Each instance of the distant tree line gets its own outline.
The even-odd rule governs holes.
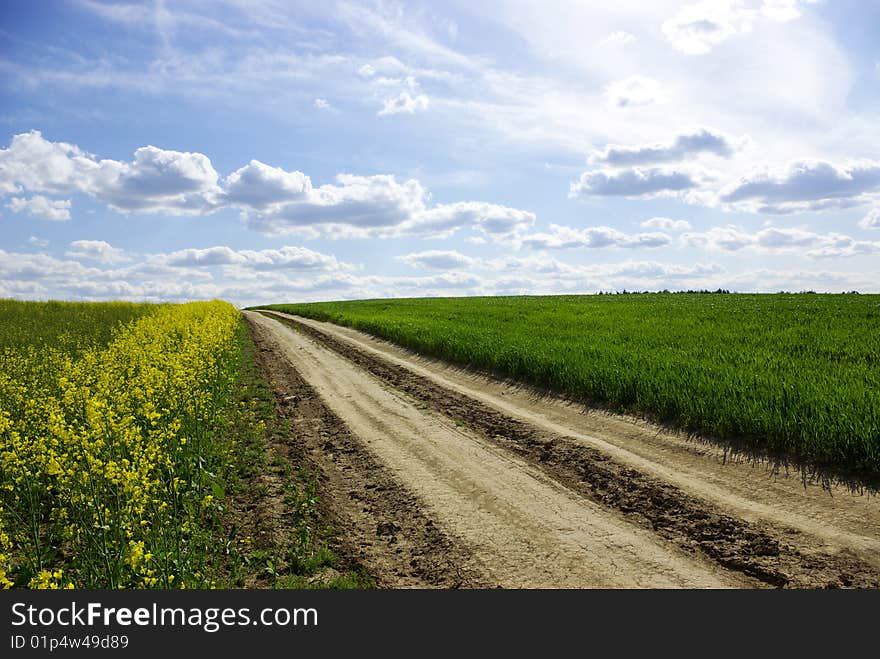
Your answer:
[[[598,291],[596,295],[638,295],[661,294],[738,294],[727,289],[718,288],[714,290],[704,289],[693,289],[672,291],[665,289],[658,291],[629,291],[625,289],[618,291]],[[850,295],[860,295],[861,293],[855,289],[851,291],[843,291],[839,294]],[[815,291],[811,290],[799,291],[798,294],[819,294]],[[777,294],[791,294],[791,291],[778,291]]]
[[[671,291],[667,289],[659,291],[629,291],[625,289],[621,291],[611,291],[607,292],[599,291],[596,295],[634,295],[657,294],[731,294],[730,290],[720,288],[715,290],[702,289],[696,290],[692,289]]]

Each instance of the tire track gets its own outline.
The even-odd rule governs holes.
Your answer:
[[[490,586],[473,567],[474,560],[470,548],[443,531],[423,510],[423,504],[414,494],[399,484],[389,470],[375,460],[339,418],[323,403],[314,390],[299,374],[281,350],[272,333],[246,315],[253,340],[258,349],[258,363],[264,376],[272,385],[276,398],[276,409],[291,430],[286,440],[280,435],[274,448],[307,467],[318,479],[322,522],[333,529],[334,544],[331,548],[353,569],[365,568],[380,588],[469,588]]]
[[[427,516],[436,520],[446,532],[473,550],[474,565],[489,583],[505,587],[719,588],[755,585],[751,578],[723,569],[697,553],[685,551],[596,501],[585,498],[537,465],[428,406],[419,403],[421,399],[387,386],[358,364],[299,332],[263,315],[247,313],[254,325],[271,334],[273,343],[359,441],[403,486],[417,495]]]

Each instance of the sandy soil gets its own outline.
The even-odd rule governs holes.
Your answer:
[[[286,359],[367,452],[414,498],[411,503],[439,526],[460,555],[452,560],[470,577],[457,584],[535,587],[716,587],[773,586],[804,587],[877,586],[880,582],[880,504],[875,496],[855,494],[843,486],[806,482],[798,472],[787,474],[758,463],[732,459],[720,449],[634,419],[592,411],[512,384],[422,358],[352,330],[310,320],[286,318],[284,323],[259,314],[246,314],[279,359]]]
[[[366,570],[380,588],[467,588],[492,586],[472,566],[473,560],[470,549],[451,537],[424,512],[422,502],[398,482],[390,470],[377,461],[340,418],[329,409],[313,388],[298,373],[275,338],[275,328],[250,322],[251,335],[258,348],[258,366],[275,391],[277,413],[287,423],[288,433],[273,433],[273,450],[306,467],[318,481],[321,524],[330,528],[331,548],[348,570]],[[281,510],[265,517],[283,528],[284,514]],[[279,498],[277,505],[283,509],[283,501]],[[259,517],[260,510],[251,513]]]

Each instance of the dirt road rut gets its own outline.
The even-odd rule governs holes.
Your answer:
[[[245,312],[256,335],[275,359],[286,360],[366,451],[412,499],[411,504],[440,529],[447,543],[443,556],[468,577],[456,585],[497,585],[507,587],[716,587],[784,586],[802,587],[878,586],[880,571],[870,558],[878,542],[871,528],[845,523],[830,527],[822,523],[827,506],[811,505],[787,492],[798,503],[787,518],[784,507],[744,491],[728,492],[722,479],[704,477],[717,471],[715,456],[669,444],[640,453],[607,439],[632,435],[633,428],[608,418],[605,439],[582,434],[584,417],[567,416],[558,402],[540,402],[519,392],[426,362],[355,332],[303,319]],[[434,585],[433,583],[391,583],[387,585]]]

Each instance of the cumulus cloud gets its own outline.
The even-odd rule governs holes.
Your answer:
[[[666,193],[675,193],[698,187],[698,183],[689,173],[676,169],[654,167],[650,168],[636,168],[620,170],[604,169],[583,172],[578,181],[571,183],[569,197],[596,196],[650,197]]]
[[[754,243],[754,236],[732,226],[726,227],[715,227],[704,233],[684,233],[679,240],[683,247],[700,247],[728,251],[736,251]]]
[[[751,210],[768,213],[782,213],[844,207],[864,202],[863,195],[880,191],[880,161],[864,160],[843,164],[836,164],[819,160],[800,160],[790,162],[781,169],[772,170],[765,168],[751,172],[721,190],[719,197],[722,202],[739,205]]]
[[[294,246],[285,246],[278,249],[250,250],[238,250],[238,256],[243,259],[241,265],[258,270],[275,270],[286,269],[333,272],[354,270],[354,265],[340,261],[334,256],[321,253],[304,247]]]
[[[714,227],[705,233],[684,233],[680,238],[680,244],[685,247],[694,247],[731,252],[750,248],[766,254],[775,254],[789,252],[797,252],[813,258],[848,257],[866,254],[880,253],[880,241],[860,241],[846,235],[835,233],[821,234],[797,228],[780,228],[770,227],[751,233],[734,226]]]
[[[613,108],[624,108],[648,105],[665,99],[660,83],[653,79],[639,75],[633,75],[621,80],[615,81],[606,86],[603,92],[609,105]]]
[[[874,208],[870,211],[859,221],[858,225],[864,229],[876,229],[880,228],[880,206]]]
[[[391,175],[360,176],[341,174],[336,177],[336,183],[313,188],[309,185],[301,199],[269,206],[266,210],[247,215],[250,227],[267,234],[304,233],[308,235],[325,235],[331,237],[363,237],[386,234],[402,226],[425,209],[426,190],[414,179],[400,183]]]
[[[49,245],[49,241],[35,236],[29,236],[28,243],[36,246],[41,248],[45,248]]]
[[[215,246],[202,249],[193,248],[175,251],[155,258],[160,262],[172,267],[204,267],[234,265],[256,270],[279,270],[340,271],[353,269],[352,265],[338,261],[334,256],[325,254],[299,246],[285,246],[278,249],[250,250],[235,250],[227,246]]]
[[[130,257],[122,249],[116,248],[104,241],[98,240],[79,240],[69,243],[69,249],[65,255],[70,258],[79,259],[87,259],[109,264],[120,263],[129,261]]]
[[[875,255],[880,254],[880,241],[864,241],[856,240],[848,236],[831,234],[822,240],[815,248],[805,252],[806,256],[813,258],[831,258],[850,257],[862,255]]]
[[[184,267],[206,267],[222,265],[228,265],[240,262],[241,260],[236,251],[227,246],[215,246],[201,249],[193,248],[179,250],[157,257],[156,260],[173,267],[177,266]]]
[[[737,141],[720,132],[705,128],[677,135],[672,142],[632,146],[608,145],[602,150],[593,151],[589,159],[591,163],[605,164],[616,167],[622,167],[678,161],[705,153],[727,158],[731,157],[738,147]]]
[[[137,148],[131,163],[107,159],[98,161],[72,144],[46,141],[38,130],[14,136],[9,147],[0,151],[0,194],[25,190],[58,194],[85,193],[119,211],[163,212],[170,214],[197,214],[211,210],[219,190],[217,183],[218,175],[204,154],[163,150],[153,146]]]
[[[700,2],[682,7],[678,13],[662,25],[662,30],[667,39],[677,50],[690,55],[706,54],[719,44],[738,34],[751,31],[757,22],[763,19],[784,22],[796,19],[801,15],[799,6],[816,0],[766,0],[758,7],[740,0],[704,0]]]
[[[0,149],[0,194],[10,194],[25,190],[58,194],[67,194],[81,190],[83,184],[99,166],[92,157],[73,145],[62,142],[51,142],[44,139],[39,131],[31,131],[13,136],[9,148]]]
[[[533,213],[486,202],[466,201],[430,206],[428,193],[414,178],[400,183],[393,175],[362,176],[339,173],[334,183],[314,187],[309,177],[300,171],[290,171],[254,160],[220,180],[206,155],[144,147],[136,151],[132,163],[97,159],[72,145],[46,141],[38,131],[15,136],[9,149],[0,149],[0,189],[17,194],[23,190],[44,192],[85,193],[119,211],[164,212],[170,214],[207,214],[226,207],[240,210],[248,227],[269,235],[300,234],[306,237],[355,238],[396,236],[443,237],[467,226],[489,240],[507,240],[524,231],[536,221]],[[16,211],[37,208],[62,216],[70,202],[56,202],[35,197],[27,201],[16,196],[8,203]]]
[[[256,160],[251,160],[249,164],[231,173],[224,181],[225,199],[232,204],[254,208],[260,210],[272,205],[306,198],[312,190],[311,182],[308,176],[298,171],[286,171],[280,168],[270,166]]]
[[[523,245],[538,249],[593,248],[618,247],[633,248],[654,248],[668,245],[672,242],[670,236],[658,232],[631,234],[626,234],[610,227],[604,226],[597,226],[580,229],[552,224],[548,233],[537,233],[524,236],[521,241]]]
[[[652,217],[642,222],[641,225],[644,228],[648,228],[657,229],[674,232],[690,231],[691,227],[690,223],[684,220],[676,220],[664,217]]]
[[[322,98],[315,98],[313,102],[314,107],[321,110],[326,110],[331,108],[330,103],[326,100]]]
[[[14,213],[25,212],[34,217],[55,221],[63,221],[71,219],[70,213],[71,201],[67,200],[53,200],[41,195],[35,195],[29,198],[12,197],[6,206]]]
[[[423,94],[418,94],[412,97],[409,92],[403,91],[398,96],[386,99],[383,103],[383,108],[377,112],[378,116],[385,116],[399,114],[413,114],[418,111],[426,110],[429,105],[429,98]]]
[[[533,225],[536,219],[533,213],[522,210],[484,202],[458,202],[450,204],[441,204],[433,208],[424,210],[416,215],[404,227],[403,232],[441,237],[447,236],[460,227],[471,226],[488,238],[512,239]]]
[[[388,237],[404,235],[419,237],[446,237],[467,226],[490,239],[509,240],[534,223],[535,215],[531,212],[483,202],[458,202],[428,207],[426,190],[414,179],[399,183],[394,176],[384,175],[364,176],[338,175],[336,185],[325,185],[313,189],[308,187],[302,200],[269,206],[266,210],[247,215],[250,227],[267,234],[276,235],[296,233],[314,237],[343,238]]]
[[[94,196],[119,211],[149,211],[173,214],[201,213],[211,209],[220,190],[218,186],[218,175],[207,156],[203,154],[165,150],[152,146],[136,149],[132,163],[102,160],[92,182]]]
[[[474,264],[475,260],[454,250],[426,250],[428,251],[417,252],[395,257],[396,259],[413,267],[446,270],[470,266]]]

